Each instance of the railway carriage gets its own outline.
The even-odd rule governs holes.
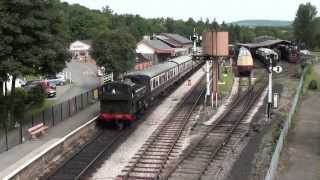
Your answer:
[[[193,66],[193,62],[191,57],[189,56],[180,56],[182,57],[178,57],[168,61],[171,62],[172,62],[177,64],[179,69],[179,77],[183,77],[184,76],[189,72],[190,72]]]
[[[171,62],[168,62],[157,65],[156,65],[142,71],[138,71],[130,73],[124,77],[126,78],[124,79],[129,79],[133,82],[139,84],[144,84],[147,88],[146,94],[151,100],[156,96],[157,96],[165,89],[169,86],[171,85],[179,79],[179,68],[176,63]]]
[[[122,127],[124,122],[131,122],[136,119],[136,114],[140,111],[142,111],[147,108],[152,101],[169,87],[184,77],[190,72],[195,69],[200,65],[200,62],[194,62],[190,56],[182,56],[170,60],[164,63],[156,65],[141,71],[132,72],[124,76],[124,80],[105,84],[102,88],[101,106],[100,115],[97,121],[104,122],[113,122]]]
[[[277,66],[275,65],[279,63],[279,55],[274,50],[266,48],[258,48],[255,53],[256,57],[264,64],[267,66],[269,66],[270,62],[270,57],[272,60],[272,66]]]

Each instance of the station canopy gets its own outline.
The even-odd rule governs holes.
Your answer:
[[[268,40],[258,43],[239,43],[236,45],[246,47],[250,49],[253,49],[263,47],[270,47],[280,44],[293,44],[290,41],[277,39],[278,40]]]

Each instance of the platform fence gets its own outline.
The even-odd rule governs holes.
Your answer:
[[[280,135],[277,141],[276,147],[274,152],[273,153],[269,168],[265,177],[265,180],[274,180],[276,176],[279,161],[281,152],[283,148],[284,143],[287,136],[292,123],[292,120],[294,116],[298,102],[300,97],[303,92],[304,82],[306,73],[310,67],[304,68],[304,69],[300,79],[299,84],[297,88],[295,96],[294,95],[290,109],[286,117],[288,117],[287,118],[284,125]]]
[[[22,118],[18,120],[12,128],[8,128],[6,124],[2,124],[3,128],[0,129],[0,153],[7,151],[10,149],[31,139],[28,129],[38,124],[42,123],[49,128],[52,128],[62,122],[68,119],[77,113],[91,105],[95,103],[99,100],[99,93],[100,87],[98,87],[81,94],[74,97],[66,101],[59,104],[56,104],[40,112]]]

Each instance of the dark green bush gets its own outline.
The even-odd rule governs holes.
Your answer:
[[[319,89],[318,88],[317,81],[315,80],[311,80],[309,84],[308,89],[313,90]]]
[[[40,86],[36,86],[31,89],[30,90],[28,93],[28,97],[27,104],[33,105],[34,106],[43,105],[44,101],[46,97],[46,93],[44,89]]]
[[[24,112],[25,112],[26,106],[28,99],[28,94],[25,89],[18,88],[15,90],[15,94],[13,98],[11,98],[11,102],[14,107],[14,113],[15,117],[19,117],[23,116]]]

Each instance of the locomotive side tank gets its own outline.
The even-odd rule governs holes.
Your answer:
[[[242,46],[239,50],[239,52],[237,62],[237,69],[239,76],[250,76],[252,70],[254,66],[253,63],[253,59],[251,54],[249,50],[243,47]]]

